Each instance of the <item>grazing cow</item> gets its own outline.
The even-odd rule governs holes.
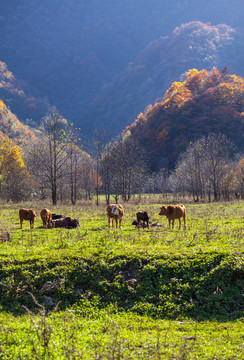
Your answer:
[[[144,226],[146,222],[148,229],[149,227],[149,213],[145,211],[139,211],[139,213],[138,211],[136,215],[137,217],[137,222],[139,223],[141,220],[143,223],[144,228],[146,226]]]
[[[51,220],[50,225],[49,223],[48,228],[64,228],[69,229],[76,228],[80,226],[79,221],[78,219],[69,217],[65,217],[60,219],[55,220]]]
[[[32,209],[26,209],[22,208],[19,210],[20,226],[22,230],[22,226],[23,220],[29,220],[30,222],[30,228],[34,228],[34,223],[36,215],[34,210]]]
[[[122,218],[124,214],[124,210],[122,205],[120,204],[111,204],[107,206],[107,210],[108,224],[109,228],[110,226],[110,220],[112,220],[112,228],[113,226],[113,220],[115,219],[116,224],[116,228],[117,228],[118,222],[119,219],[119,227],[121,227],[121,224]]]
[[[50,223],[52,219],[52,214],[50,210],[46,208],[42,209],[40,213],[44,228],[47,228],[47,225],[50,224]]]
[[[179,204],[177,205],[170,205],[166,207],[165,206],[161,206],[159,215],[163,215],[166,216],[169,222],[169,229],[170,227],[170,223],[172,220],[172,230],[174,227],[174,221],[175,219],[179,219],[179,230],[181,227],[181,217],[183,218],[184,224],[184,229],[186,229],[186,210],[184,206],[185,205]]]
[[[55,220],[60,219],[66,217],[64,215],[54,214],[56,213],[52,214],[52,220]]]

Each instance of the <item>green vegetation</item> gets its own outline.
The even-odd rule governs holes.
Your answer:
[[[158,216],[161,197],[144,196],[124,205],[125,215],[121,229],[108,229],[104,204],[97,207],[91,202],[73,206],[61,206],[49,208],[54,212],[79,218],[81,227],[77,230],[55,229],[43,229],[39,213],[44,204],[20,204],[26,207],[34,208],[38,215],[34,230],[30,230],[29,223],[24,221],[23,230],[19,228],[18,210],[20,205],[2,205],[0,221],[3,229],[10,232],[12,242],[0,242],[0,359],[22,359],[26,358],[47,359],[149,359],[238,359],[243,357],[243,317],[244,272],[243,262],[244,228],[243,223],[244,201],[223,203],[201,204],[187,204],[187,230],[179,230],[177,221],[174,230],[168,230],[167,218]],[[163,227],[137,230],[131,223],[139,209],[148,210],[152,221],[160,221]]]

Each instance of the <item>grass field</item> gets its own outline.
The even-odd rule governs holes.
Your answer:
[[[242,359],[244,355],[243,301],[244,297],[244,202],[201,204],[184,203],[187,209],[187,228],[179,230],[177,220],[174,230],[169,230],[166,218],[158,215],[162,200],[160,196],[145,196],[124,205],[125,213],[121,229],[108,229],[104,202],[97,207],[92,201],[74,206],[62,205],[55,207],[42,203],[0,205],[0,223],[2,228],[11,234],[11,242],[0,242],[0,359],[198,359]],[[80,226],[79,230],[53,229],[43,229],[39,211],[46,206],[53,212],[79,218]],[[151,220],[161,222],[163,226],[159,228],[138,230],[131,224],[138,210],[149,210]],[[18,209],[23,206],[35,209],[37,214],[35,229],[31,230],[28,222],[24,222],[22,231],[19,226]]]

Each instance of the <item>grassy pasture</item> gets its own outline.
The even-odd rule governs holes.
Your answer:
[[[0,226],[11,234],[11,242],[0,242],[0,359],[143,359],[243,359],[244,330],[243,325],[244,273],[243,260],[244,232],[244,202],[201,204],[185,203],[187,211],[187,230],[178,230],[177,220],[174,230],[169,230],[166,218],[158,215],[162,197],[146,197],[124,204],[125,214],[121,229],[108,229],[104,201],[98,207],[92,202],[79,204],[75,206],[61,205],[55,207],[41,203],[12,205],[4,204],[0,206]],[[53,212],[79,218],[81,227],[77,230],[55,229],[43,229],[39,211],[46,206]],[[159,228],[137,230],[131,224],[138,210],[149,210],[151,220],[161,222],[163,226]],[[19,226],[18,211],[21,206],[35,209],[37,214],[35,229],[31,230],[28,221],[24,222],[22,231]],[[43,295],[52,299],[54,305],[46,305],[43,311]]]

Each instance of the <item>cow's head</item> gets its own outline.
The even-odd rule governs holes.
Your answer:
[[[159,215],[166,215],[166,207],[164,206],[163,205],[160,209],[160,211]]]

